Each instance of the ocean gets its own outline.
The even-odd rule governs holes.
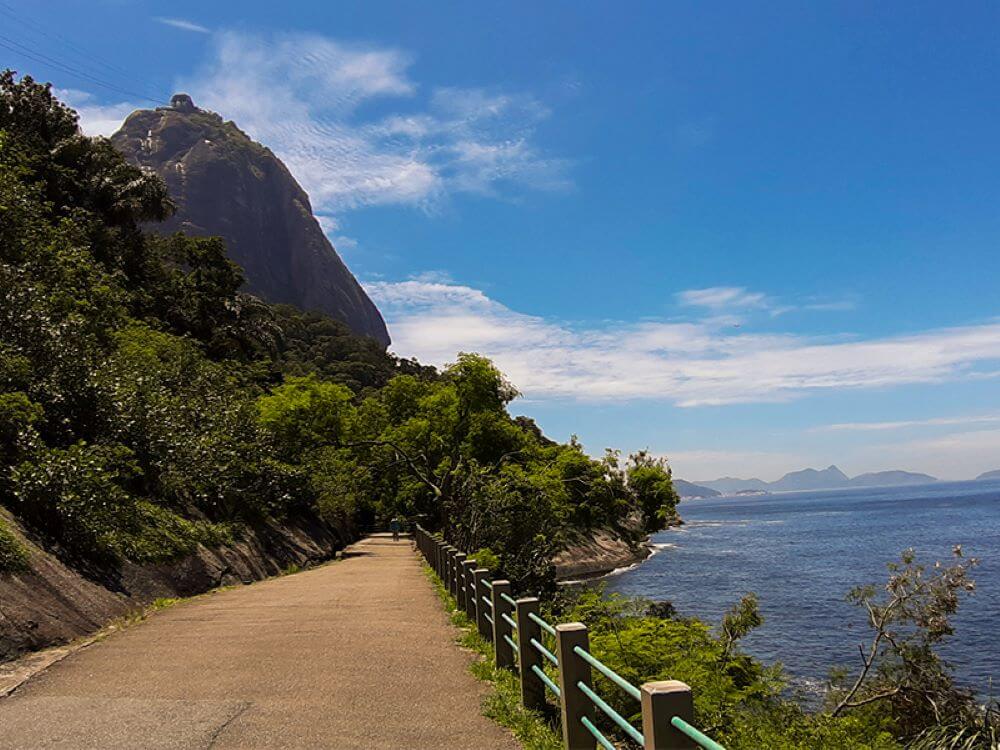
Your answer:
[[[956,633],[940,651],[955,668],[958,680],[984,696],[992,694],[991,678],[1000,676],[1000,481],[943,483],[909,487],[873,488],[686,500],[678,506],[686,525],[654,535],[657,552],[645,562],[605,578],[609,590],[672,602],[681,615],[696,616],[717,625],[723,613],[746,592],[756,592],[765,623],[744,641],[744,650],[767,663],[782,662],[793,686],[813,695],[820,694],[831,666],[844,665],[854,670],[860,662],[858,646],[869,634],[863,610],[844,601],[853,586],[867,583],[884,584],[887,578],[886,564],[910,546],[928,567],[936,560],[949,561],[952,546],[961,545],[966,555],[981,559],[973,575],[977,591],[964,599],[954,620]]]

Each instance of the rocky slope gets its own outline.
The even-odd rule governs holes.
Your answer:
[[[571,581],[597,577],[642,561],[651,554],[652,549],[647,540],[637,542],[608,530],[597,530],[588,534],[582,534],[571,540],[567,545],[553,560],[555,566],[557,581]]]
[[[194,554],[167,564],[138,566],[127,562],[120,570],[100,576],[85,577],[25,536],[11,515],[0,508],[0,516],[30,552],[30,566],[27,571],[0,575],[0,664],[24,653],[65,643],[98,630],[111,620],[135,610],[159,598],[194,595],[222,585],[247,583],[278,574],[293,564],[301,567],[330,558],[350,541],[331,528],[311,518],[290,519],[281,525],[270,524],[246,531],[233,546],[210,549],[202,547]]]
[[[344,322],[357,334],[370,336],[386,347],[391,341],[380,313],[338,255],[314,218],[308,196],[283,164],[269,149],[253,141],[232,122],[226,122],[218,115],[195,107],[188,95],[174,95],[171,106],[133,112],[112,139],[113,144],[133,162],[157,172],[165,181],[179,211],[157,231],[224,237],[230,257],[245,270],[248,291],[272,302],[289,303],[302,309],[319,311]]]

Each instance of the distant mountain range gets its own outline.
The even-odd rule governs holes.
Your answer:
[[[1000,479],[1000,469],[989,471],[979,475],[976,479],[979,480],[989,480]]]
[[[681,498],[687,498],[697,497],[697,498],[718,496],[724,494],[717,490],[696,484],[679,479],[673,479],[672,482],[675,490]]]
[[[919,485],[938,481],[936,477],[926,474],[895,470],[861,474],[852,478],[843,473],[837,466],[833,465],[821,470],[809,468],[788,473],[775,482],[767,482],[757,478],[743,479],[728,477],[705,481],[689,482],[674,479],[675,488],[682,497],[708,497],[720,494],[729,495],[749,491],[783,492],[788,491],[820,490],[859,487]],[[1000,470],[982,475],[978,479],[1000,478]]]

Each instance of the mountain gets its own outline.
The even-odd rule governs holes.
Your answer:
[[[722,493],[714,489],[689,482],[679,479],[672,479],[673,487],[681,498],[700,498],[718,496]]]
[[[134,111],[110,140],[129,160],[162,176],[179,210],[156,230],[166,232],[183,231],[189,234],[224,237],[230,258],[244,268],[247,290],[271,302],[292,304],[301,309],[321,312],[346,323],[354,333],[371,337],[386,347],[391,341],[381,314],[333,248],[313,214],[308,196],[281,161],[267,148],[253,141],[232,122],[195,106],[189,96],[176,93],[169,107]]]
[[[894,486],[917,485],[932,483],[938,481],[936,477],[926,474],[895,470],[869,473],[864,474],[851,478],[850,487],[881,487]]]
[[[746,480],[729,477],[706,481],[699,481],[694,486],[713,489],[724,495],[732,495],[757,491],[796,491],[834,489],[852,487],[897,486],[926,484],[938,481],[935,477],[925,474],[895,470],[869,473],[850,478],[833,464],[826,469],[818,470],[810,468],[785,474],[782,478],[774,482],[766,482],[756,478]],[[979,479],[1000,478],[1000,470],[979,476]],[[674,480],[675,486],[682,480]]]
[[[975,478],[978,480],[989,480],[1000,479],[1000,469],[988,471]]]
[[[768,485],[768,489],[775,491],[794,491],[839,488],[849,486],[850,480],[837,466],[831,465],[825,470],[816,470],[810,468],[785,474],[782,478]]]
[[[695,482],[696,485],[713,489],[725,495],[730,495],[745,490],[763,490],[769,488],[769,483],[756,478],[746,479],[742,479],[730,477],[725,477],[714,480],[704,481],[699,481]]]

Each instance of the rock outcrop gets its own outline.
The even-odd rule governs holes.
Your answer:
[[[248,583],[281,573],[290,566],[305,567],[331,558],[352,540],[314,518],[288,519],[284,524],[267,523],[245,531],[234,545],[211,548],[199,547],[197,552],[172,562],[154,565],[124,564],[111,580],[85,577],[24,535],[13,517],[0,508],[0,517],[13,529],[29,552],[31,565],[27,571],[0,575],[0,664],[32,651],[63,644],[96,631],[113,619],[137,610],[159,598],[196,595],[223,585]]]
[[[346,323],[356,334],[368,336],[388,347],[390,338],[381,314],[335,251],[312,212],[308,196],[281,161],[267,148],[253,141],[233,123],[225,121],[219,115],[197,108],[187,94],[174,95],[170,106],[132,112],[111,141],[130,160],[161,175],[179,209],[158,231],[224,237],[230,258],[244,268],[248,291],[272,302],[287,303],[306,310],[321,312]]]

